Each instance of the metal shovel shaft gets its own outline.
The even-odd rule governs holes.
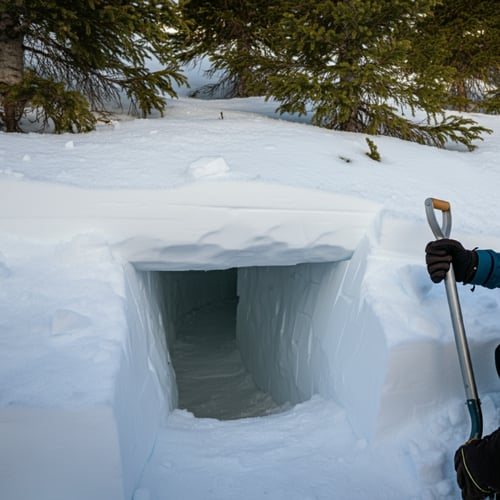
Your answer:
[[[469,348],[465,332],[460,304],[457,291],[455,275],[452,264],[450,264],[450,268],[445,277],[445,285],[450,313],[462,378],[467,400],[467,404],[471,420],[471,433],[469,439],[482,437],[482,415],[471,361]],[[448,238],[451,231],[451,208],[448,202],[431,198],[425,199],[426,216],[432,231],[436,239]],[[435,209],[441,210],[443,218],[442,226],[439,225],[435,216]]]
[[[455,276],[452,265],[450,265],[450,269],[447,273],[445,279],[445,284],[450,313],[460,367],[466,396],[467,400],[467,404],[471,419],[471,433],[469,439],[482,437],[482,416],[480,408],[480,404],[467,340],[464,327],[462,314],[457,292]]]

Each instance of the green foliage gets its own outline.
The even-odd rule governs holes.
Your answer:
[[[218,83],[207,86],[204,90],[210,94],[218,92],[227,97],[244,97],[262,93],[264,88],[257,61],[265,47],[263,36],[263,28],[272,26],[275,1],[264,2],[257,0],[234,0],[230,2],[226,0],[179,0],[179,6],[184,25],[177,35],[178,55],[184,63],[204,57],[210,57],[211,67],[207,74],[211,76],[218,75],[219,79]]]
[[[429,116],[424,123],[406,119],[398,114],[386,104],[382,104],[375,107],[376,111],[376,120],[371,121],[371,126],[365,130],[369,133],[390,136],[420,144],[443,148],[450,142],[462,144],[470,151],[475,149],[474,141],[482,140],[482,134],[491,134],[491,130],[478,125],[474,120],[456,115],[445,116],[440,114],[434,117]]]
[[[439,147],[444,147],[448,141],[464,145],[471,152],[477,147],[472,143],[477,140],[482,140],[482,134],[491,134],[492,130],[486,128],[478,125],[474,120],[459,116],[451,115],[443,118],[442,121],[430,126],[417,126],[413,129],[420,135],[421,140],[416,142],[428,144]]]
[[[359,111],[368,104],[394,99],[395,105],[402,103],[416,104],[410,83],[402,79],[399,69],[405,62],[409,44],[406,35],[410,29],[412,12],[420,2],[406,1],[396,2],[388,0],[369,2],[363,0],[315,2],[311,0],[303,2],[289,2],[290,10],[284,13],[278,28],[270,30],[269,36],[273,39],[275,49],[265,61],[270,80],[269,90],[282,104],[283,111],[305,112],[310,102],[314,103],[314,121],[320,125],[355,131],[358,127]]]
[[[375,161],[380,161],[381,157],[375,142],[368,138],[366,138],[366,142],[367,142],[369,148],[369,152],[366,153],[366,155]]]
[[[260,67],[266,74],[267,85],[266,94],[279,102],[278,110],[283,113],[311,114],[312,124],[337,130],[387,135],[421,143],[444,147],[448,140],[465,144],[468,149],[473,148],[472,142],[485,131],[470,120],[444,117],[443,108],[448,101],[449,82],[454,70],[436,61],[426,67],[422,64],[418,73],[409,61],[415,42],[415,26],[431,16],[436,2],[432,0],[385,0],[371,1],[359,0],[318,2],[308,0],[304,1],[289,1],[280,22],[266,33],[266,39],[272,49],[262,58]],[[423,111],[428,117],[425,125],[414,123],[414,114]]]
[[[124,92],[144,114],[155,110],[162,114],[165,106],[164,95],[175,96],[174,82],[178,84],[185,83],[186,79],[181,73],[171,45],[171,32],[180,26],[176,5],[172,0],[83,0],[76,2],[60,0],[3,0],[0,5],[0,12],[15,20],[13,29],[6,36],[12,38],[17,37],[21,39],[26,65],[42,78],[59,82],[66,82],[66,89],[79,92],[87,98],[94,109],[103,109],[110,100],[119,101]],[[149,69],[151,60],[156,60],[160,69],[156,71]],[[0,57],[3,49],[0,36]]]
[[[446,117],[443,110],[450,104],[450,90],[457,79],[463,61],[477,69],[474,78],[482,78],[479,68],[498,68],[493,55],[500,55],[498,48],[498,9],[493,9],[493,1],[468,2],[463,0],[327,0],[234,1],[180,0],[180,10],[189,29],[182,31],[178,39],[180,53],[184,61],[208,55],[212,62],[211,72],[223,71],[223,82],[233,85],[231,96],[261,94],[278,102],[278,112],[310,116],[313,124],[331,129],[390,136],[444,148],[450,140],[474,149],[473,142],[488,131],[471,120],[458,117]],[[426,114],[425,123],[417,123],[414,118],[417,112]],[[488,56],[480,57],[483,45],[488,44]],[[493,107],[498,100],[493,98],[489,101]],[[489,11],[491,20],[485,20]]]
[[[481,104],[481,107],[485,112],[493,114],[500,114],[500,89],[496,89],[498,90],[488,92]]]
[[[4,92],[4,98],[7,103],[14,103],[17,109],[18,119],[30,109],[37,115],[37,121],[42,123],[44,130],[52,123],[55,133],[72,132],[89,132],[95,128],[96,120],[90,111],[87,100],[78,92],[65,89],[65,85],[52,80],[40,78],[33,72],[29,72],[20,83],[4,89],[0,86],[0,92]]]
[[[452,107],[461,111],[478,109],[485,110],[482,102],[490,91],[497,89],[500,82],[500,11],[497,0],[441,0],[433,9],[431,14],[420,19],[416,26],[413,39],[413,49],[409,60],[417,74],[427,73],[431,79],[437,72],[428,70],[443,68],[446,72],[447,103]]]

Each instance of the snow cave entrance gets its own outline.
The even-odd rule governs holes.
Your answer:
[[[278,412],[285,406],[307,400],[315,393],[314,380],[321,366],[316,366],[311,348],[313,331],[312,320],[323,278],[341,263],[310,263],[285,266],[262,266],[218,270],[158,271],[165,306],[164,321],[169,352],[175,373],[179,399],[178,408],[188,410],[196,416],[227,420],[260,416]]]
[[[174,272],[172,277],[179,295],[181,309],[176,326],[176,337],[170,352],[176,377],[179,401],[177,407],[190,411],[197,417],[205,417],[226,420],[263,415],[275,409],[276,405],[269,394],[258,388],[243,363],[236,336],[238,298],[237,291],[238,269]]]

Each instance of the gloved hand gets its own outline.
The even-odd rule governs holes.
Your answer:
[[[497,464],[495,460],[498,452],[498,430],[495,433],[483,439],[473,439],[462,446],[455,452],[454,462],[457,478],[457,482],[461,490],[463,500],[479,500],[487,498],[497,493],[495,490],[498,485],[498,473],[496,469]]]
[[[452,261],[455,274],[456,281],[465,283],[469,283],[473,278],[477,269],[477,262],[478,258],[475,250],[466,250],[459,241],[449,239],[440,239],[438,240],[429,242],[425,248],[427,269],[431,278],[434,283],[438,283],[443,280],[450,267]]]

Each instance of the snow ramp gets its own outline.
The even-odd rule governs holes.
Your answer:
[[[4,326],[0,368],[4,384],[0,401],[0,419],[3,447],[0,463],[2,498],[97,499],[131,498],[163,422],[177,404],[177,387],[169,350],[175,340],[178,319],[216,298],[228,298],[227,274],[210,274],[206,271],[235,269],[237,285],[237,338],[243,361],[257,384],[279,403],[298,403],[317,395],[334,400],[344,407],[355,432],[368,438],[379,437],[449,398],[462,395],[447,318],[441,313],[446,307],[442,291],[430,286],[422,261],[422,250],[430,234],[424,224],[397,219],[369,201],[324,192],[255,182],[200,181],[170,190],[85,190],[59,185],[11,181],[0,183],[0,228],[3,246],[0,250],[1,309]],[[483,325],[497,305],[476,294]],[[483,366],[478,376],[481,390],[493,379],[491,366]],[[475,348],[476,354],[490,346],[485,338]]]

